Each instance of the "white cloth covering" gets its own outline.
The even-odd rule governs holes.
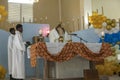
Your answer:
[[[22,38],[22,34],[18,31],[17,30],[14,38],[13,51],[13,58],[12,62],[13,60],[12,73],[12,77],[18,79],[24,79],[25,77],[25,69],[24,60],[24,56],[25,46]]]
[[[89,61],[85,59],[80,57],[81,56],[77,56],[76,58],[71,59],[71,60],[60,63],[58,62],[55,63],[55,66],[51,65],[53,66],[49,66],[50,71],[49,69],[49,75],[53,77],[60,78],[76,77],[84,77],[83,74],[83,70],[85,69],[89,69]],[[62,49],[66,43],[46,43],[47,49],[52,55],[55,55],[62,50]],[[96,53],[100,51],[101,47],[101,43],[85,43],[85,44],[88,48],[89,49],[94,52],[96,52]],[[27,53],[29,59],[30,57],[30,46],[27,48]],[[71,71],[73,72],[70,72]]]
[[[54,55],[61,51],[64,46],[66,43],[46,43],[47,49],[50,53]],[[94,52],[97,53],[100,51],[101,47],[101,43],[84,43],[88,48],[89,49]],[[27,55],[29,59],[30,57],[30,45],[27,49]]]
[[[14,35],[10,34],[10,36],[8,38],[8,73],[11,74],[12,74],[12,56],[13,44]]]

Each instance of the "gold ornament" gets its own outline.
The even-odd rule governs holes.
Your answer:
[[[112,29],[111,25],[107,25],[106,28],[107,30],[111,30]]]
[[[91,23],[95,29],[96,28],[101,29],[102,28],[102,24],[106,19],[107,18],[103,15],[96,13],[98,12],[94,12],[91,14],[93,15],[88,17],[89,21],[89,23]]]
[[[113,21],[111,22],[116,23],[116,20],[114,19],[111,20]]]
[[[64,42],[64,40],[63,36],[60,36],[58,40],[60,41],[58,42]]]
[[[112,23],[111,26],[113,28],[115,28],[116,24],[114,23]]]
[[[109,26],[112,22],[110,19],[107,19],[106,22]]]
[[[116,20],[114,19],[106,19],[106,21],[105,21],[107,24],[106,28],[107,30],[111,30],[111,29],[116,27]]]

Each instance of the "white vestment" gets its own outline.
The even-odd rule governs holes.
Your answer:
[[[49,38],[50,42],[54,43],[55,42],[59,42],[58,38],[60,37],[58,33],[55,28],[54,29],[50,31]],[[63,34],[64,40],[64,42],[68,42],[66,41],[70,40],[70,37],[66,31],[65,32],[64,36]]]
[[[13,46],[13,42],[14,36],[15,35],[11,34],[10,35],[8,38],[8,68],[9,74],[12,74],[12,57],[13,53],[12,55]]]
[[[25,69],[24,60],[24,56],[25,46],[22,38],[22,34],[18,31],[17,30],[14,38],[13,49],[13,60],[12,73],[12,77],[15,78],[20,79],[24,79],[25,77]]]

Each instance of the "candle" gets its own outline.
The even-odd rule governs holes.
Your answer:
[[[98,9],[96,9],[97,14],[98,13]]]
[[[104,30],[103,32],[102,30],[101,35],[102,42],[104,42]]]
[[[42,30],[40,28],[39,33],[40,34],[42,34]]]
[[[102,9],[102,15],[104,15],[104,13],[103,6],[101,7]]]
[[[104,31],[101,32],[102,37],[104,37]]]
[[[119,20],[119,32],[120,30],[120,18]]]
[[[90,25],[89,24],[89,13],[87,13],[88,23],[88,30]]]

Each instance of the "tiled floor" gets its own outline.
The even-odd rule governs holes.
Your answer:
[[[68,78],[66,79],[46,79],[49,80],[85,80],[82,78],[74,78],[72,79]],[[28,78],[26,79],[24,80],[44,80],[44,79],[32,78]],[[10,80],[8,79],[10,78],[6,79],[4,80]]]
[[[105,76],[99,79],[102,80],[120,80],[120,77],[118,76],[111,76],[109,77]],[[74,78],[72,79],[68,78],[66,79],[46,79],[49,80],[85,80],[82,78]],[[45,80],[43,79],[31,78],[27,78],[27,79],[24,80]],[[9,77],[8,79],[4,79],[4,80],[9,80]],[[1,80],[1,79],[0,78],[0,80]],[[89,79],[88,78],[88,80],[89,80]],[[3,79],[2,79],[2,80],[3,80]]]
[[[72,79],[69,78],[65,79],[46,79],[49,80],[83,80],[85,79],[79,78],[74,78]],[[32,79],[34,78],[30,78],[25,80],[45,80],[43,79],[34,79],[36,78]]]

